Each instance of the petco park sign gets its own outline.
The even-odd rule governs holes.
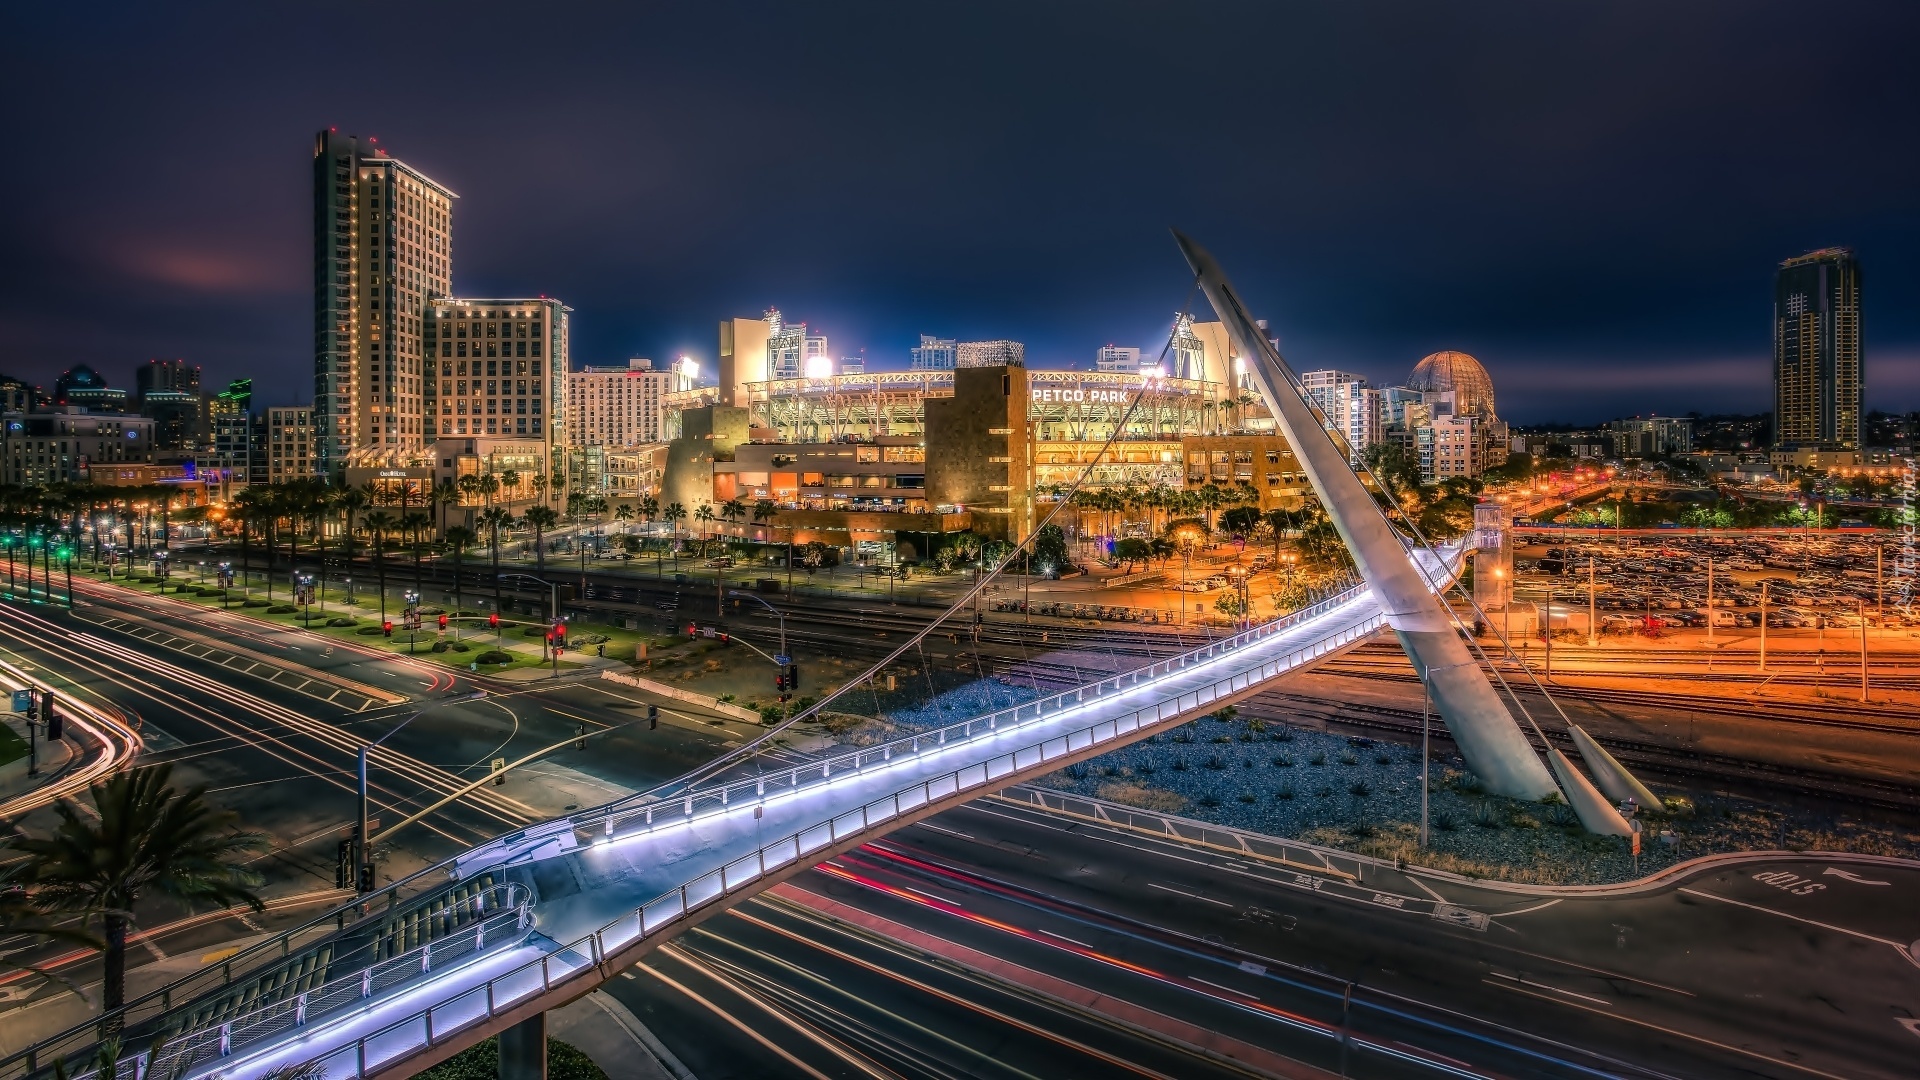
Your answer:
[[[1127,404],[1131,392],[1121,389],[1103,389],[1038,387],[1031,390],[1031,399],[1033,404],[1073,404],[1086,403],[1109,404]]]

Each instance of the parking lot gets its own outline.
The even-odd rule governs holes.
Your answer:
[[[1764,598],[1768,628],[1784,630],[1859,627],[1863,617],[1869,626],[1889,628],[1920,626],[1920,617],[1902,612],[1904,596],[1892,536],[1855,534],[1784,539],[1775,537],[1681,534],[1672,536],[1556,537],[1515,546],[1515,600],[1565,605],[1585,619],[1590,564],[1601,633],[1657,634],[1664,629],[1706,627],[1710,611],[1714,628],[1758,629]],[[1709,575],[1712,579],[1712,607],[1708,606]]]

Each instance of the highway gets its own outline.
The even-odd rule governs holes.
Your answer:
[[[651,966],[724,960],[789,987],[841,951],[885,970],[886,981],[834,986],[834,996],[865,996],[867,1036],[846,1037],[841,1017],[816,1018],[789,1002],[791,1021],[861,1046],[890,1045],[964,1072],[967,1063],[942,1047],[980,1045],[980,1013],[914,1014],[928,970],[966,970],[928,955],[925,942],[886,947],[848,920],[869,919],[909,929],[1324,1069],[1338,1069],[1342,984],[1353,982],[1348,1071],[1363,1076],[1436,1075],[1364,1043],[1494,1076],[1891,1077],[1911,1075],[1916,1035],[1908,1024],[1920,977],[1905,943],[1920,936],[1920,869],[1855,861],[1751,861],[1723,864],[1635,894],[1549,897],[1393,873],[1359,884],[1273,867],[984,799],[847,854],[666,949]],[[713,1039],[737,1002],[699,1003],[688,980],[617,980],[609,989],[645,1018],[684,1061],[705,1060],[718,1076],[757,1074]],[[1055,1046],[1039,1075],[1117,1075]],[[1433,894],[1487,917],[1484,926],[1432,917]]]
[[[590,682],[532,689],[453,675],[444,668],[318,639],[293,629],[76,580],[77,606],[0,604],[0,664],[135,732],[140,763],[173,763],[176,785],[207,784],[212,801],[239,813],[245,826],[269,838],[255,863],[271,908],[264,914],[189,913],[160,902],[139,913],[140,936],[129,956],[131,992],[138,994],[277,929],[297,924],[346,898],[335,889],[337,843],[349,835],[356,805],[354,771],[357,748],[422,712],[373,756],[369,787],[379,876],[390,881],[509,830],[655,785],[710,759],[747,732],[713,724],[669,702],[657,731],[644,723],[644,701],[621,688]],[[60,1029],[80,1016],[66,988],[16,973],[0,978],[1,1052]],[[512,760],[577,734],[583,722],[593,734],[587,752],[566,748],[444,807],[402,834],[383,841],[379,831],[468,784],[499,758]],[[86,986],[96,975],[92,955],[44,945],[26,954]],[[28,830],[45,829],[56,819],[40,804],[14,821]]]

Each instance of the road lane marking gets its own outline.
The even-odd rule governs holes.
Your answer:
[[[1040,928],[1038,932],[1057,939],[1071,943],[1084,949],[1091,949],[1092,947],[1086,943],[1046,929]]]
[[[1554,899],[1536,905],[1511,911],[1498,913],[1492,916],[1496,918],[1502,918],[1534,912],[1562,903],[1562,899]]]
[[[971,835],[966,833],[936,825],[926,821],[921,821],[919,825],[924,828],[954,836],[969,840],[976,839]]]
[[[1865,878],[1846,870],[1830,867],[1826,867],[1823,872],[1823,876],[1836,876],[1853,883],[1871,886],[1888,886],[1892,882]]]
[[[1679,892],[1773,915],[1890,946],[1904,955],[1907,951],[1906,946],[1885,938],[1783,912],[1763,906],[1689,888],[1681,887]]]
[[[1197,976],[1190,975],[1186,977],[1191,981],[1198,983],[1244,998],[1255,1001],[1261,1000],[1256,996],[1246,992],[1201,978]]]
[[[1148,886],[1153,888],[1224,907],[1233,908],[1233,904],[1202,896],[1198,894],[1156,883],[1149,882]]]
[[[1428,894],[1434,901],[1446,902],[1446,898],[1424,883],[1418,875],[1410,874],[1404,874],[1408,879],[1417,887]]]
[[[1548,984],[1532,981],[1516,974],[1510,974],[1494,971],[1489,974],[1495,978],[1508,979],[1517,984],[1544,990],[1595,1003],[1602,1007],[1611,1008],[1611,1003],[1604,999],[1583,994]]]

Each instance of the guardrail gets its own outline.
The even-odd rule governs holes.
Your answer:
[[[539,958],[399,1020],[344,1047],[311,1060],[329,1079],[366,1077],[390,1061],[435,1046],[467,1027],[493,1018],[576,977],[653,934],[812,855],[829,850],[934,803],[995,789],[1009,776],[1036,770],[1193,712],[1371,635],[1386,619],[1377,614],[1326,639],[1205,686],[1152,703],[1121,717],[1103,720],[922,781],[785,836],[637,906],[631,912]],[[982,729],[1001,735],[1036,723],[1048,716],[1037,702],[1001,712],[1029,716]],[[649,826],[615,837],[611,826],[634,815],[606,815],[604,843],[633,838],[659,827],[648,809]],[[818,764],[825,778],[835,760],[856,771],[862,758],[880,751],[879,761],[894,760],[878,746]],[[1102,681],[1101,686],[1137,685],[1147,672],[1172,670],[1166,660],[1135,672]],[[701,793],[724,801],[731,792],[755,786],[745,782]],[[683,801],[676,825],[699,816],[692,796]],[[1195,652],[1212,659],[1231,649],[1231,638]],[[982,718],[938,730],[972,731],[989,720]],[[928,734],[895,741],[912,748]],[[927,748],[947,745],[935,740]]]

